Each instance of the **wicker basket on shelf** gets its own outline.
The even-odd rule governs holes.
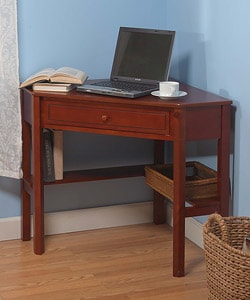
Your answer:
[[[217,172],[199,162],[195,161],[186,162],[186,172],[185,195],[185,200],[188,201],[194,199],[211,198],[217,196]],[[145,167],[145,173],[146,183],[152,188],[167,198],[172,201],[174,200],[174,182],[173,178],[174,174],[174,164],[163,164],[161,165],[151,165]]]
[[[243,300],[250,299],[250,253],[241,251],[245,237],[250,235],[250,217],[223,217],[218,214],[212,214],[203,226],[204,245],[207,275],[209,294],[208,300]]]

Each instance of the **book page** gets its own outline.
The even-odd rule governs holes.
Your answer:
[[[45,81],[63,83],[79,84],[83,84],[87,78],[87,76],[83,71],[76,69],[68,67],[62,67],[57,70],[56,70],[52,68],[46,68],[32,75],[22,83],[20,84],[20,88],[26,87],[31,85],[37,82]]]
[[[83,84],[83,83],[87,78],[87,76],[83,71],[76,69],[68,67],[63,67],[58,69],[57,69],[51,77],[51,82],[65,82],[79,84]]]
[[[54,139],[53,140],[53,145],[54,159],[55,177],[56,180],[62,180],[63,178],[63,131],[61,130],[53,130]]]
[[[75,77],[81,77],[83,72],[80,70],[68,67],[63,67],[58,69],[57,69],[52,76],[63,75]]]
[[[55,69],[51,68],[46,68],[34,74],[27,78],[24,82],[20,84],[20,88],[28,86],[36,82],[44,80],[50,80],[50,76],[55,72]]]

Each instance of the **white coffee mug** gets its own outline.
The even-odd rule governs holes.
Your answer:
[[[164,81],[159,83],[159,92],[161,96],[171,97],[172,96],[178,96],[179,94],[179,82],[171,81]]]

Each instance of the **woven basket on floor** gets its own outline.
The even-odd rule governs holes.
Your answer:
[[[212,214],[203,226],[204,245],[207,273],[207,278],[209,293],[208,300],[225,300],[250,299],[250,253],[242,251],[242,248],[245,236],[250,236],[250,218],[246,217],[222,217],[218,214]]]

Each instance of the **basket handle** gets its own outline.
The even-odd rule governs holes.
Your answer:
[[[224,219],[220,214],[216,213],[210,215],[207,221],[207,224],[210,231],[211,231],[212,226],[215,222],[216,223],[219,225],[221,232],[221,239],[222,241],[227,243],[229,242],[229,238],[227,225]]]

